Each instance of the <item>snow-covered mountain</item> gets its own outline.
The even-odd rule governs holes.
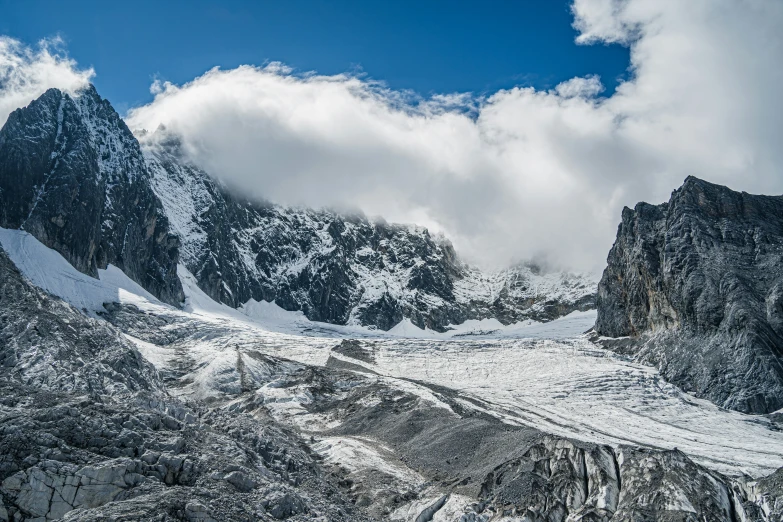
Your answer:
[[[289,521],[544,522],[711,521],[780,522],[783,518],[783,410],[763,415],[726,410],[666,381],[679,366],[688,375],[735,376],[732,362],[757,361],[758,345],[746,342],[756,330],[735,320],[729,330],[705,331],[718,301],[778,328],[777,220],[762,220],[761,233],[748,233],[745,220],[780,204],[779,199],[754,201],[707,186],[687,191],[681,213],[671,204],[626,214],[601,287],[598,333],[614,339],[583,334],[594,322],[594,280],[589,276],[543,271],[529,263],[490,273],[463,264],[448,241],[424,229],[325,210],[293,208],[240,198],[184,157],[175,137],[162,130],[137,140],[107,102],[91,88],[75,96],[53,90],[13,114],[0,132],[0,522],[36,520]],[[674,333],[691,322],[712,340],[737,340],[744,353],[695,356],[680,344],[663,346],[656,361],[639,357],[639,331],[658,328]],[[760,258],[766,269],[748,286],[713,283],[735,277]],[[687,266],[662,275],[658,269],[674,258]],[[712,220],[716,205],[726,215]]]
[[[0,134],[0,227],[24,229],[65,256],[80,271],[93,275],[109,264],[116,265],[150,292],[170,303],[182,302],[182,294],[175,268],[180,259],[195,276],[200,287],[215,300],[236,308],[252,302],[273,301],[285,310],[302,311],[309,319],[337,324],[362,325],[388,330],[406,318],[418,327],[441,331],[467,320],[493,318],[506,325],[528,319],[550,320],[577,310],[592,309],[597,279],[591,276],[556,273],[538,274],[535,268],[522,265],[489,275],[462,263],[449,242],[418,226],[392,224],[358,215],[342,215],[333,211],[291,208],[239,198],[181,154],[176,138],[161,130],[145,138],[143,149],[111,105],[91,87],[73,96],[52,88],[26,108],[14,110]]]
[[[390,224],[382,220],[371,220],[361,214],[345,215],[331,211],[284,207],[264,202],[254,202],[238,197],[184,156],[176,138],[162,129],[142,138],[142,146],[152,177],[152,183],[173,228],[182,240],[181,258],[205,292],[215,300],[237,308],[252,301],[273,301],[286,310],[301,310],[311,320],[342,324],[372,326],[386,331],[408,318],[417,327],[441,331],[465,321],[493,318],[506,325],[526,320],[551,320],[577,310],[593,308],[596,279],[588,274],[542,273],[534,266],[524,264],[489,274],[461,262],[449,241],[417,226]]]

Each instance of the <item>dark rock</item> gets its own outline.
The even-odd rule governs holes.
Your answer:
[[[598,290],[596,332],[604,337],[632,337],[634,342],[624,343],[623,352],[635,355],[638,360],[657,365],[666,380],[726,408],[755,413],[772,412],[783,407],[783,243],[783,197],[750,195],[690,177],[673,193],[669,202],[657,206],[641,203],[633,210],[626,208]]]
[[[114,109],[91,86],[74,97],[52,88],[28,106],[12,112],[0,133],[0,227],[24,229],[61,254],[77,269],[92,276],[97,276],[97,269],[113,264],[146,289],[166,302],[178,305],[184,297],[176,271],[178,260],[178,239],[170,233],[167,219],[158,200],[150,186],[150,177],[138,143]]]

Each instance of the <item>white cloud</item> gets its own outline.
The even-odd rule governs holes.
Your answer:
[[[58,39],[46,39],[39,42],[36,48],[27,47],[17,40],[0,35],[0,125],[4,124],[9,114],[17,108],[25,106],[42,94],[48,89],[54,87],[73,92],[87,85],[94,74],[93,69],[79,70],[74,61],[67,57],[62,47],[62,42]]]
[[[576,77],[558,84],[555,88],[555,93],[562,98],[583,97],[588,98],[596,96],[605,90],[598,76],[593,75],[586,77]]]
[[[211,71],[185,85],[154,84],[155,101],[128,113],[130,127],[153,130],[161,123],[183,135],[188,152],[208,169],[243,191],[285,203],[350,206],[397,221],[415,221],[443,231],[468,258],[489,263],[543,255],[568,266],[600,268],[612,243],[622,207],[642,200],[661,202],[691,174],[738,189],[768,193],[783,193],[783,108],[779,93],[783,78],[783,1],[763,0],[575,0],[573,10],[579,44],[619,43],[630,46],[632,77],[607,98],[597,98],[603,88],[597,76],[570,79],[549,92],[517,87],[478,99],[463,93],[442,95],[423,100],[353,76],[297,75],[281,64]]]

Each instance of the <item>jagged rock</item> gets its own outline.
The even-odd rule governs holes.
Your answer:
[[[303,499],[294,493],[290,492],[273,491],[267,494],[263,504],[267,512],[276,519],[285,519],[297,514],[308,512],[307,506]]]
[[[182,240],[182,260],[204,291],[215,300],[237,308],[252,299],[256,301],[273,301],[286,310],[301,310],[311,320],[342,324],[370,325],[386,331],[408,317],[416,326],[443,331],[447,325],[461,323],[468,319],[496,318],[505,325],[527,319],[547,321],[575,311],[594,308],[595,280],[589,275],[542,273],[533,265],[521,265],[489,275],[460,261],[450,242],[420,227],[391,224],[357,214],[347,215],[325,210],[298,209],[248,200],[230,191],[186,158],[176,137],[162,128],[142,140],[142,146],[153,177],[153,185],[173,226]]]
[[[719,520],[732,521],[736,515],[730,497],[730,490],[726,478],[699,467],[679,451],[657,451],[623,448],[618,456],[621,485],[619,504],[612,520],[625,521],[652,521],[681,520],[686,521]]]
[[[0,133],[0,227],[25,229],[46,245],[58,251],[77,269],[92,276],[97,276],[97,269],[112,263],[156,296],[169,303],[178,304],[185,298],[176,272],[178,260],[178,238],[170,233],[167,219],[150,185],[150,177],[139,144],[115,110],[91,87],[73,96],[52,88],[29,105],[10,114]]]
[[[217,522],[211,515],[207,507],[196,501],[191,501],[185,507],[185,516],[189,522]]]
[[[656,365],[666,379],[686,390],[724,407],[744,412],[767,413],[783,408],[783,269],[783,197],[750,195],[689,177],[681,188],[673,192],[669,202],[657,206],[641,203],[633,210],[626,208],[598,290],[596,332],[601,336],[633,338],[625,342],[608,342],[607,346],[636,356],[638,360]]]
[[[242,492],[249,492],[257,486],[257,483],[242,472],[240,471],[233,471],[227,475],[226,474],[225,480],[234,486],[238,490]]]

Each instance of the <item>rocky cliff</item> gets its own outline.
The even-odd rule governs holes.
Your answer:
[[[669,201],[658,206],[640,202],[633,210],[626,208],[598,290],[596,332],[605,337],[630,337],[626,341],[607,344],[657,366],[668,380],[721,406],[745,412],[766,413],[783,408],[783,219],[783,197],[752,195],[690,177],[673,193]]]
[[[419,327],[443,331],[450,324],[459,324],[468,319],[496,318],[505,325],[527,319],[547,321],[577,310],[593,309],[595,280],[587,274],[543,273],[534,266],[522,265],[487,274],[460,261],[450,242],[416,226],[391,224],[379,219],[371,220],[361,214],[347,215],[331,211],[286,207],[240,197],[188,160],[175,137],[162,129],[142,138],[142,145],[153,179],[153,187],[182,243],[182,261],[196,278],[200,287],[213,299],[237,308],[251,299],[273,301],[286,310],[301,310],[311,320],[342,324],[364,325],[388,330],[406,317]]]
[[[52,88],[27,107],[13,111],[0,132],[0,227],[25,229],[45,244],[58,251],[80,271],[97,277],[97,269],[113,264],[162,300],[177,305],[184,297],[176,271],[178,260],[178,238],[169,231],[167,219],[150,185],[150,177],[137,141],[110,104],[91,87],[73,96]]]

